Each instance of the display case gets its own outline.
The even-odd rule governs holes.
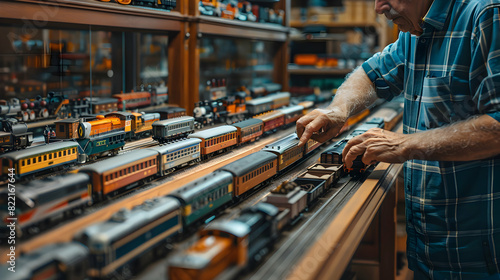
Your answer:
[[[159,7],[121,5],[117,3],[96,1],[62,1],[1,1],[0,18],[0,97],[3,105],[2,118],[14,118],[28,123],[28,127],[35,132],[59,119],[106,112],[110,110],[94,111],[105,102],[120,102],[112,95],[121,93],[146,92],[151,96],[150,101],[146,106],[163,105],[169,101],[168,92],[183,93],[182,84],[170,82],[174,80],[182,80],[184,64],[179,60],[168,57],[183,57],[184,29],[186,17],[182,13],[185,9],[181,2],[175,10]],[[117,108],[117,104],[109,108]]]
[[[290,92],[294,95],[303,95],[329,91],[338,88],[343,81],[345,76],[371,56],[396,38],[392,32],[392,25],[383,16],[377,15],[374,9],[375,1],[371,0],[345,0],[343,1],[297,1],[292,1],[291,15],[292,19],[289,25],[293,28],[290,38],[290,55],[288,69],[291,76]]]
[[[278,1],[252,1],[253,14],[258,16],[254,19],[233,17],[214,14],[206,13],[206,9],[211,5],[214,10],[221,9],[217,1],[209,1],[189,0],[189,13],[191,17],[189,26],[190,70],[191,80],[189,94],[182,103],[191,103],[186,106],[188,112],[192,111],[196,102],[234,94],[244,88],[256,87],[266,83],[273,83],[281,85],[282,90],[286,90],[288,85],[288,77],[286,69],[287,57],[287,42],[289,33],[287,11],[289,11],[289,2],[284,0]],[[272,9],[281,15],[282,20],[271,20],[263,17],[263,12],[258,13],[259,8],[268,12]],[[239,1],[243,5],[247,5],[250,3]],[[221,8],[228,10],[228,6]],[[221,89],[214,92],[214,88]],[[240,12],[243,8],[248,6],[242,6]]]
[[[210,16],[200,12],[200,6],[208,1],[189,0],[177,1],[175,9],[169,7],[121,5],[114,2],[92,0],[74,1],[67,0],[41,1],[22,0],[18,1],[2,1],[0,28],[5,37],[2,43],[2,58],[0,62],[2,88],[0,94],[3,100],[22,90],[28,98],[44,97],[52,90],[67,91],[71,97],[91,96],[110,96],[117,93],[147,89],[151,86],[169,94],[169,103],[176,104],[191,113],[195,103],[199,101],[208,80],[228,81],[228,93],[242,86],[252,86],[264,82],[275,82],[287,88],[286,58],[288,31],[287,6],[286,1],[261,1],[257,4],[244,6],[240,11],[248,10],[245,18],[241,16],[237,18]],[[209,52],[212,42],[218,51],[217,45],[230,44],[235,49],[219,54]],[[206,72],[222,67],[230,70],[213,77],[207,77]],[[250,6],[258,17],[249,18]],[[220,9],[219,1],[209,1]],[[137,3],[132,1],[115,1],[121,3]],[[222,9],[229,12],[230,6]]]

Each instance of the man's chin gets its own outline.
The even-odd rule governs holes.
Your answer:
[[[408,28],[407,26],[403,25],[397,25],[399,30],[403,32],[408,32],[412,34],[413,35],[419,36],[422,35],[422,31],[421,30],[417,30],[413,28]]]

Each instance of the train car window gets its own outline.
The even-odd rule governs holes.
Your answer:
[[[53,159],[52,158],[52,154],[49,154],[49,160]]]
[[[62,152],[60,151],[59,150],[58,156],[61,157],[62,156]]]
[[[140,166],[141,169],[144,169],[144,163],[141,163]]]
[[[119,173],[120,178],[123,174],[121,169],[119,172]]]

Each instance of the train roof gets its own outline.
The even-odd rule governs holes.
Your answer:
[[[328,149],[321,154],[327,154],[332,153],[341,154],[348,141],[349,140],[343,139],[336,142],[330,147],[326,148]]]
[[[289,114],[297,111],[301,111],[304,110],[304,107],[300,105],[295,105],[291,106],[278,109],[285,114]]]
[[[107,117],[110,116],[115,116],[127,118],[131,118],[133,115],[133,114],[129,112],[115,111],[113,112],[107,113],[103,116]]]
[[[246,213],[262,213],[268,216],[274,217],[278,215],[279,209],[275,206],[269,203],[264,202],[260,202],[250,207],[245,208],[241,211],[240,215]]]
[[[182,123],[188,121],[194,121],[194,117],[190,116],[182,116],[180,117],[179,117],[167,119],[156,121],[153,124],[153,126],[165,126],[178,123]]]
[[[118,101],[118,99],[110,97],[86,97],[92,104],[93,105],[98,105],[112,103],[117,103]]]
[[[266,97],[269,97],[273,99],[274,100],[281,98],[289,98],[291,96],[289,92],[277,92],[279,93],[275,93],[267,95]]]
[[[208,247],[192,247],[185,252],[176,255],[170,258],[168,262],[169,266],[173,266],[188,269],[195,269],[200,270],[207,267],[213,259],[216,256],[222,251],[226,249],[221,243],[217,244],[228,237],[217,237],[209,235],[205,235],[200,239],[207,238],[211,238],[211,241],[214,241],[213,246]],[[211,229],[223,231],[239,238],[246,236],[250,233],[250,228],[246,225],[238,221],[230,220],[224,221],[215,221],[209,224],[203,231],[211,230]],[[209,240],[199,240],[196,242],[203,242]]]
[[[239,238],[243,237],[249,233],[250,232],[250,228],[248,225],[243,222],[236,220],[227,220],[223,221],[215,221],[209,224],[204,230],[204,231],[215,230],[225,232],[230,234]]]
[[[260,151],[252,154],[237,160],[222,167],[218,170],[224,170],[230,172],[238,177],[242,176],[255,169],[267,163],[277,159],[276,154],[264,151]]]
[[[265,151],[277,153],[281,154],[291,148],[296,147],[299,141],[299,139],[295,133],[292,134],[281,139],[277,141],[265,146],[265,148],[261,151]]]
[[[91,225],[75,235],[75,239],[81,241],[91,249],[106,250],[106,245],[111,247],[111,243],[124,237],[127,236],[141,228],[176,210],[180,210],[180,204],[176,199],[162,196],[164,197],[157,197],[153,199],[145,201],[144,203],[133,208],[131,210],[123,209],[114,214],[111,218],[105,221]]]
[[[216,171],[197,179],[170,193],[169,196],[175,197],[184,202],[182,203],[188,204],[202,193],[218,188],[219,185],[225,183],[229,184],[233,182],[233,178],[232,174],[226,171],[216,170]]]
[[[143,97],[145,96],[150,97],[151,95],[151,93],[146,91],[142,91],[136,92],[132,91],[134,92],[116,94],[113,94],[112,97],[123,98],[128,99],[132,99],[136,97]]]
[[[59,142],[55,142],[47,144],[35,146],[21,150],[7,153],[2,156],[14,160],[19,160],[19,159],[33,156],[41,154],[45,154],[51,152],[62,149],[70,148],[79,146],[78,143],[71,141],[63,141]]]
[[[54,124],[59,124],[72,123],[76,123],[80,122],[80,118],[68,118],[66,119],[65,119],[54,121]]]
[[[188,146],[195,145],[201,143],[201,139],[197,138],[193,138],[191,139],[187,138],[189,139],[185,139],[179,141],[173,142],[163,145],[147,148],[149,150],[154,150],[162,154],[162,155],[176,150],[184,148]]]
[[[155,150],[143,149],[138,149],[140,150],[135,150],[119,155],[91,164],[84,166],[78,170],[80,172],[84,171],[90,172],[101,173],[120,167],[124,165],[130,164],[148,157],[157,155],[159,153]]]
[[[281,111],[272,111],[265,113],[264,113],[253,117],[259,119],[260,119],[265,122],[265,121],[282,116],[285,114]]]
[[[204,130],[188,135],[188,138],[201,138],[206,139],[210,138],[215,137],[229,133],[236,132],[237,128],[233,126],[229,125],[223,125],[225,126],[221,126]]]
[[[250,119],[249,119],[232,124],[232,126],[240,128],[246,128],[246,127],[254,125],[263,123],[263,121],[259,119],[252,118]]]
[[[79,173],[77,174],[65,174],[60,176],[48,177],[43,179],[31,181],[24,184],[20,184],[16,186],[16,195],[19,199],[23,200],[26,205],[33,207],[40,203],[40,196],[55,191],[59,191],[65,194],[77,191],[74,187],[77,184],[85,183],[84,184],[89,182],[89,176],[86,174]],[[0,196],[8,193],[7,188],[0,190]],[[57,199],[55,196],[50,199]],[[47,195],[41,199],[47,198]],[[67,191],[66,188],[70,188]]]
[[[269,97],[265,96],[267,97],[262,97],[250,100],[245,103],[248,105],[255,106],[267,103],[272,103],[273,101],[273,99]]]
[[[32,279],[36,271],[53,263],[54,262],[62,264],[75,264],[84,261],[88,258],[89,250],[81,244],[76,242],[66,242],[64,243],[57,243],[48,245],[37,249],[27,254],[21,256],[16,259],[16,266],[21,269],[16,269],[16,273],[13,273],[7,269],[7,265],[0,265],[0,279],[7,280],[11,280]]]
[[[187,110],[185,109],[180,107],[170,106],[166,106],[168,107],[163,107],[154,109],[150,109],[146,112],[152,113],[153,112],[164,112],[171,113],[180,112],[184,112]]]

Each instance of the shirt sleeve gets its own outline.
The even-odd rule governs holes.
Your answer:
[[[385,47],[383,51],[375,54],[362,65],[364,70],[370,79],[375,85],[378,97],[390,100],[403,92],[404,87],[403,83],[404,79],[405,57],[405,48],[406,34],[401,32],[397,41]]]
[[[476,26],[473,31],[472,54],[472,60],[470,72],[471,89],[477,89],[474,94],[473,99],[480,114],[487,114],[493,118],[500,122],[500,14],[498,5],[488,7],[479,14]]]

